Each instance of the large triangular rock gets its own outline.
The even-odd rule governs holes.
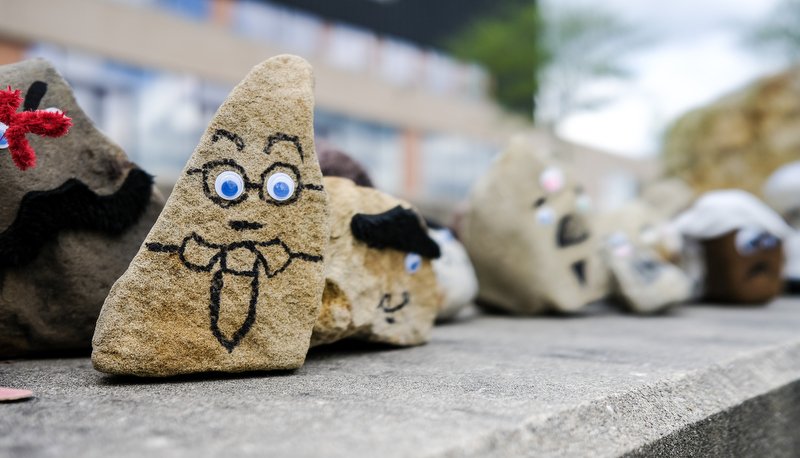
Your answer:
[[[439,246],[429,237],[423,220],[410,204],[371,188],[359,186],[349,179],[325,176],[325,185],[331,200],[333,222],[325,266],[325,288],[320,316],[314,328],[311,345],[324,344],[347,338],[351,338],[398,345],[413,345],[427,342],[441,301],[430,259],[440,256]]]
[[[324,282],[323,257],[330,229],[330,210],[314,148],[313,127],[313,72],[309,64],[299,57],[282,55],[258,64],[232,92],[214,116],[178,181],[162,213],[127,272],[116,282],[102,309],[93,341],[92,361],[96,369],[106,373],[160,376],[203,371],[230,371],[293,369],[302,366],[320,306]]]
[[[50,351],[89,348],[98,314],[112,285],[125,271],[157,217],[165,201],[153,186],[151,177],[131,162],[120,147],[100,132],[77,104],[70,87],[49,61],[35,59],[0,67],[0,89],[20,90],[24,100],[18,111],[54,109],[65,112],[73,124],[67,135],[57,138],[45,138],[30,134],[27,138],[38,157],[36,166],[23,171],[15,166],[8,149],[0,149],[0,358]]]

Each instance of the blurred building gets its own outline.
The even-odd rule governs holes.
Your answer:
[[[293,53],[308,59],[316,70],[316,95],[315,127],[318,146],[334,146],[363,162],[379,188],[433,209],[450,206],[464,195],[513,133],[531,128],[524,120],[506,114],[486,96],[490,82],[484,68],[457,61],[435,47],[443,37],[498,3],[491,0],[443,0],[424,2],[397,0],[0,0],[5,19],[0,22],[0,65],[38,56],[51,60],[73,87],[79,104],[103,131],[123,146],[133,160],[155,175],[159,184],[168,189],[180,173],[210,119],[231,89],[254,65],[276,54]]]

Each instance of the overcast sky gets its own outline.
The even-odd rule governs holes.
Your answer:
[[[663,132],[669,124],[687,110],[710,102],[760,76],[774,72],[780,68],[775,63],[759,59],[741,45],[743,27],[766,15],[779,0],[619,0],[570,0],[600,6],[628,20],[656,38],[653,44],[633,55],[628,61],[634,77],[624,82],[624,90],[615,89],[615,94],[623,94],[612,103],[593,111],[574,114],[565,119],[558,128],[562,136],[574,141],[628,156],[647,157],[658,153]],[[543,0],[547,4],[563,4],[566,0]]]

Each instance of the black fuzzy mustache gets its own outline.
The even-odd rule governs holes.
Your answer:
[[[139,169],[132,169],[129,173],[120,189],[111,195],[103,196],[97,194],[81,181],[73,178],[68,180],[57,188],[46,191],[30,191],[23,197],[15,221],[4,231],[0,234],[0,270],[24,266],[36,259],[43,245],[56,239],[60,231],[67,230],[96,231],[111,235],[119,235],[138,221],[148,205],[152,191],[152,176]]]
[[[413,210],[405,209],[399,205],[383,213],[373,215],[358,213],[351,218],[350,228],[355,238],[364,242],[370,247],[378,249],[390,248],[400,251],[414,252],[426,257],[434,259],[439,258],[441,254],[438,244],[429,237],[420,219]]]

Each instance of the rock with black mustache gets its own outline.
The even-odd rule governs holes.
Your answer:
[[[24,101],[19,111],[54,108],[64,111],[74,124],[67,135],[57,138],[43,138],[28,134],[28,140],[38,156],[37,166],[21,172],[4,149],[0,155],[0,358],[69,350],[89,350],[97,316],[111,286],[126,269],[161,210],[165,200],[152,185],[152,178],[129,160],[122,148],[102,134],[76,103],[72,90],[51,63],[40,58],[0,67],[0,85],[21,90]]]
[[[328,248],[325,255],[325,287],[322,298],[322,308],[313,330],[311,346],[329,343],[348,338],[402,346],[422,344],[428,341],[434,321],[442,303],[431,261],[441,256],[439,245],[429,236],[424,220],[410,204],[374,189],[357,185],[349,179],[336,177],[324,177],[324,183],[331,200],[332,226]]]

